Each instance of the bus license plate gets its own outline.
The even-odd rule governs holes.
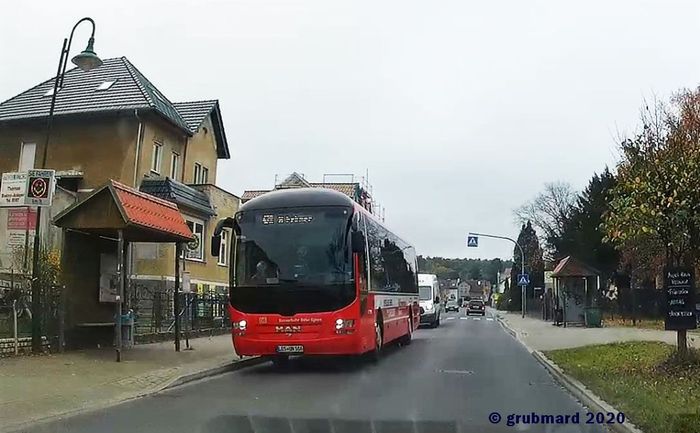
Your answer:
[[[304,350],[302,345],[280,345],[278,346],[277,347],[277,352],[280,353],[303,353]]]

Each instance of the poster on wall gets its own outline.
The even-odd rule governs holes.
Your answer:
[[[112,254],[102,253],[100,256],[100,269],[99,292],[99,302],[110,303],[118,302],[119,290],[119,283],[117,271],[117,259],[116,254]]]
[[[28,232],[29,238],[28,243],[31,245],[36,226],[36,210],[29,208],[11,208],[7,210],[7,245],[11,248],[23,248],[25,245],[25,239]]]

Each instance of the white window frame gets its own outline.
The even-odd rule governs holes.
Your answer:
[[[198,253],[189,251],[185,246],[184,255],[185,259],[187,260],[199,262],[204,262],[205,240],[205,225],[203,221],[192,218],[186,218],[186,222],[188,226],[192,231],[195,236],[199,239],[199,244]],[[197,232],[197,225],[201,228],[199,235]]]
[[[170,178],[177,180],[178,178],[178,174],[180,162],[180,155],[176,152],[172,152],[171,155]]]
[[[202,166],[200,182],[197,183],[204,184],[208,183],[208,177],[209,169],[207,168],[208,167]]]
[[[199,179],[201,176],[202,169],[202,165],[199,163],[194,162],[194,166],[193,179],[193,184],[197,184],[199,183]]]
[[[20,155],[18,166],[18,171],[23,172],[28,170],[34,168],[36,159],[36,143],[30,142],[21,142]],[[31,161],[25,161],[27,157],[26,153],[29,146],[31,146]]]
[[[160,174],[161,170],[162,164],[163,144],[159,142],[154,142],[153,146],[152,155],[151,168],[151,172],[158,174]]]
[[[230,234],[228,230],[224,229],[221,233],[221,242],[219,250],[219,255],[217,259],[217,264],[221,266],[228,266],[228,261],[229,245]]]

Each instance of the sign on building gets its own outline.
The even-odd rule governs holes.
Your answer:
[[[665,278],[666,300],[666,307],[665,330],[676,330],[695,329],[697,325],[695,314],[696,314],[696,308],[694,299],[695,289],[693,271],[691,268],[681,267],[676,268],[670,268],[666,270]]]
[[[24,207],[26,208],[13,208],[7,210],[7,245],[11,247],[25,247],[25,239],[29,234],[29,243],[31,243],[36,227],[36,210]]]
[[[28,170],[27,175],[27,200],[25,204],[35,206],[51,206],[54,190],[55,170]]]
[[[55,187],[55,170],[32,170],[25,172],[17,172],[3,173],[0,188],[0,207],[42,206],[51,206]]]
[[[27,173],[23,172],[2,173],[2,182],[0,186],[0,207],[8,207],[25,206],[26,202],[27,180]]]

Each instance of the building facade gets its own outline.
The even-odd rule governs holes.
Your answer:
[[[103,66],[87,72],[76,68],[67,72],[56,96],[55,115],[49,141],[45,148],[47,118],[53,90],[53,79],[41,83],[0,104],[0,173],[22,171],[41,166],[45,155],[45,168],[56,170],[58,194],[50,211],[42,213],[42,241],[60,250],[60,231],[51,225],[52,217],[93,191],[113,180],[176,204],[197,240],[186,245],[183,256],[184,268],[189,274],[193,293],[224,293],[228,284],[228,253],[217,258],[210,254],[208,240],[218,219],[233,215],[241,202],[238,197],[216,186],[218,160],[231,158],[218,100],[209,100],[173,103],[125,57],[104,60]],[[133,245],[129,254],[130,288],[148,291],[172,290],[175,265],[174,245],[141,243]],[[13,245],[24,244],[26,235],[33,236],[32,210],[26,208],[0,209],[0,241],[11,238]],[[0,273],[15,272],[18,250],[2,242],[0,246]],[[230,234],[226,233],[222,248],[230,248]]]

